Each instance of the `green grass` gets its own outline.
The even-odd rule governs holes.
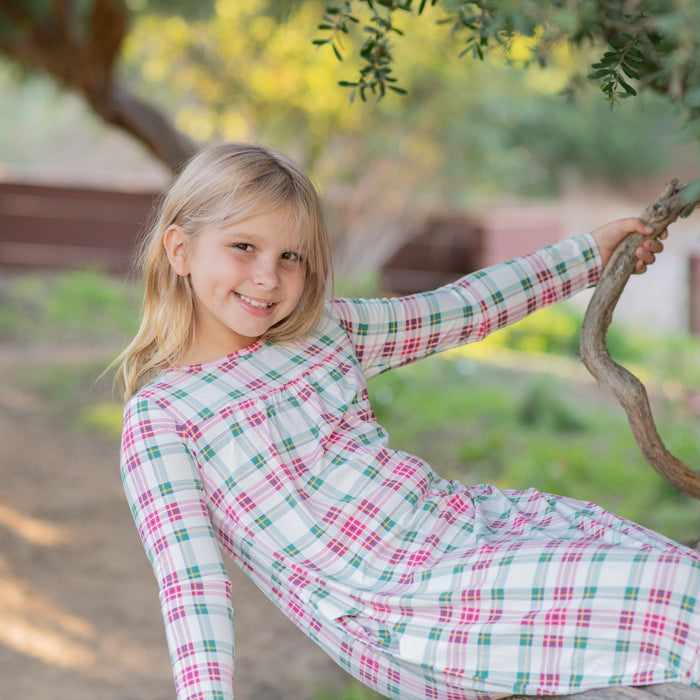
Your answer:
[[[8,278],[0,289],[0,340],[26,342],[117,342],[127,338],[135,332],[138,320],[139,294],[136,286],[121,279],[108,276],[96,270],[83,269],[69,272],[27,274]]]
[[[59,414],[63,415],[73,428],[109,439],[118,440],[121,434],[123,405],[114,395],[111,377],[103,376],[104,370],[112,358],[106,357],[102,360],[92,360],[82,363],[71,362],[34,366],[17,374],[17,381],[21,387],[39,395]]]
[[[121,432],[122,406],[113,395],[111,377],[100,377],[103,371],[136,330],[139,316],[140,292],[137,285],[92,269],[79,269],[66,272],[41,272],[17,275],[5,278],[0,289],[0,341],[25,345],[43,345],[52,348],[68,345],[76,348],[75,358],[66,364],[46,364],[18,374],[18,381],[25,388],[46,398],[61,411],[65,409],[74,427],[118,439]],[[103,359],[94,359],[94,347],[105,348]],[[84,361],[80,361],[81,345],[86,349]]]
[[[331,695],[325,692],[318,695],[316,700],[380,700],[383,696],[371,690],[353,678],[341,693]]]

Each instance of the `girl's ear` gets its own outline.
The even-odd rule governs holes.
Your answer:
[[[163,237],[163,244],[169,261],[176,274],[182,276],[187,276],[189,273],[189,265],[187,252],[188,246],[188,242],[185,234],[181,227],[177,225],[171,225],[167,229]]]

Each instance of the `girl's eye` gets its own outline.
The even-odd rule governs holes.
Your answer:
[[[252,245],[244,243],[237,243],[232,246],[235,249],[240,250],[244,252],[251,252],[253,249]]]
[[[297,253],[289,251],[282,254],[282,259],[291,262],[301,262],[301,256]]]

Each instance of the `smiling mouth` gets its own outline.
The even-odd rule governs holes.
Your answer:
[[[247,304],[255,308],[262,309],[267,309],[271,308],[274,304],[274,302],[266,302],[254,299],[243,294],[236,293],[239,298]]]

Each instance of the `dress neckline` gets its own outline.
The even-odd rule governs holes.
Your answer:
[[[169,366],[167,370],[189,374],[195,374],[204,371],[218,368],[233,363],[240,361],[244,356],[253,354],[267,342],[263,339],[259,339],[247,346],[239,349],[223,356],[206,362]]]

